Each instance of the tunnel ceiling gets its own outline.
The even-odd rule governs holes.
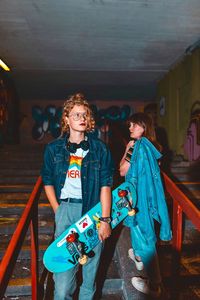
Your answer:
[[[71,93],[79,90],[85,93],[89,98],[102,99],[134,99],[149,100],[155,97],[156,84],[183,56],[189,53],[198,43],[200,35],[200,0],[56,0],[0,0],[0,57],[12,68],[12,75],[15,81],[20,97],[25,98],[43,98],[60,99]]]

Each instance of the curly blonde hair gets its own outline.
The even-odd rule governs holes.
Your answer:
[[[88,102],[85,98],[83,94],[79,93],[76,93],[76,94],[69,96],[69,98],[64,102],[63,106],[63,110],[61,120],[61,134],[69,133],[69,126],[66,121],[66,117],[69,117],[69,115],[74,106],[76,105],[80,106],[84,106],[86,110],[87,114],[87,118],[88,124],[86,130],[86,132],[90,132],[94,130],[95,124],[94,118],[93,117],[92,110],[91,110]]]

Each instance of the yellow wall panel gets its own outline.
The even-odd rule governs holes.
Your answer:
[[[192,106],[196,101],[200,100],[200,49],[196,49],[192,54],[185,56],[183,60],[176,65],[173,69],[168,72],[164,78],[162,78],[158,84],[157,91],[157,100],[160,105],[161,98],[165,97],[165,111],[164,115],[160,115],[158,112],[158,124],[166,129],[168,134],[169,144],[170,148],[177,154],[184,154],[184,149],[183,147],[187,132],[187,129],[189,124]]]

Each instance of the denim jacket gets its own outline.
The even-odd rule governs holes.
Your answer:
[[[112,186],[113,182],[113,163],[110,152],[106,145],[100,140],[95,138],[88,134],[89,147],[89,151],[82,161],[81,172],[82,194],[83,205],[83,209],[82,214],[86,213],[90,209],[100,201],[100,193],[101,187],[106,186]],[[47,145],[45,149],[43,166],[42,167],[41,174],[43,181],[43,185],[50,185],[54,186],[57,199],[58,202],[60,202],[61,189],[63,188],[65,182],[67,171],[68,171],[70,154],[66,147],[66,142],[67,136],[65,136],[57,139]]]
[[[126,176],[126,180],[132,183],[136,189],[137,195],[137,201],[136,206],[138,211],[134,217],[128,217],[125,221],[125,225],[130,226],[136,226],[138,225],[143,235],[147,241],[151,242],[156,242],[156,236],[154,228],[154,219],[160,224],[160,239],[168,241],[172,237],[169,217],[160,173],[160,169],[157,160],[161,158],[161,154],[147,138],[143,137],[135,143],[130,163],[130,167],[128,171]]]

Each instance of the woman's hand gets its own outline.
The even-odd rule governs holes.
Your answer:
[[[130,148],[134,146],[134,140],[130,140],[132,141],[129,141],[126,147],[125,155],[127,153]]]
[[[110,224],[101,221],[100,223],[100,227],[98,231],[99,240],[102,241],[106,240],[109,236],[110,238],[111,232],[112,231],[110,225]]]
[[[120,165],[123,164],[128,151],[129,151],[130,148],[134,146],[134,140],[130,140],[132,141],[129,141],[126,147],[125,152],[120,162]]]
[[[120,176],[125,176],[130,166],[130,163],[125,159],[128,152],[130,148],[134,146],[134,140],[130,140],[132,141],[129,141],[126,147],[126,149],[123,157],[120,162],[119,173],[120,171]]]

